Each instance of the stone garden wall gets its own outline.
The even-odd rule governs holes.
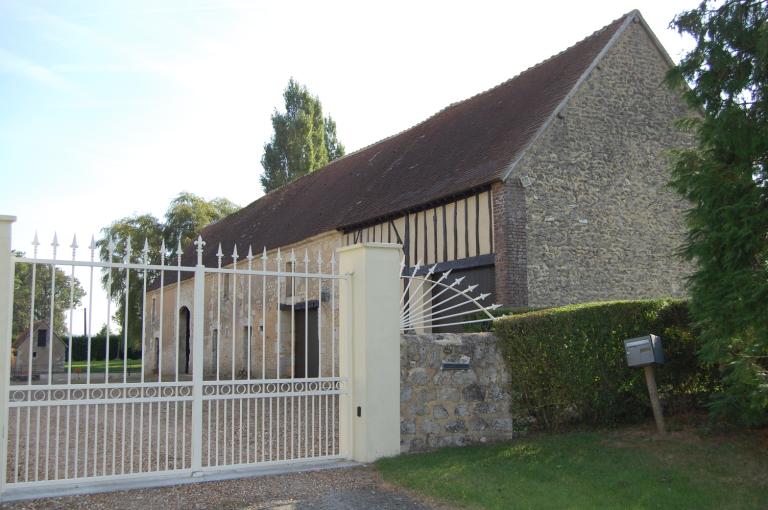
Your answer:
[[[458,446],[507,439],[513,437],[513,424],[508,387],[509,377],[492,333],[472,333],[468,334],[427,334],[401,335],[401,452],[413,452],[454,445]],[[469,369],[444,369],[443,362],[469,361]]]

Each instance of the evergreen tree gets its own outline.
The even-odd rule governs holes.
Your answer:
[[[272,139],[264,147],[264,153],[261,160],[264,172],[260,180],[265,193],[274,190],[306,174],[324,166],[331,161],[344,155],[344,148],[337,138],[335,122],[330,117],[323,117],[322,105],[317,97],[310,94],[306,87],[291,78],[284,92],[285,112],[275,111],[271,118],[273,129]]]
[[[672,85],[682,88],[690,105],[701,114],[680,123],[695,133],[696,147],[675,152],[672,185],[692,206],[687,214],[688,234],[682,254],[697,265],[689,283],[692,311],[698,322],[704,342],[701,356],[704,361],[722,367],[724,387],[712,402],[715,416],[730,418],[748,425],[768,424],[768,1],[729,0],[724,2],[705,0],[697,8],[679,14],[670,25],[682,33],[692,35],[697,45],[668,76]]]

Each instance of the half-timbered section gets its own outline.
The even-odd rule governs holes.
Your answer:
[[[493,231],[491,190],[487,189],[460,198],[429,207],[407,211],[393,218],[371,224],[344,228],[344,244],[348,245],[364,242],[381,242],[402,244],[406,266],[440,264],[444,267],[454,266],[453,262],[465,259],[492,261],[488,256],[493,254]]]
[[[494,303],[496,299],[493,242],[493,206],[492,193],[489,187],[458,198],[408,211],[398,216],[371,224],[343,229],[345,245],[367,242],[397,243],[403,245],[403,274],[439,278],[442,273],[451,270],[452,280],[462,278],[462,289],[476,285],[479,293],[486,293],[485,304]],[[407,291],[407,305],[412,307],[417,303],[424,305],[440,288],[424,294],[420,288]],[[445,332],[462,330],[460,326],[439,328],[419,328],[419,332],[434,330]],[[454,309],[451,314],[463,311]],[[431,313],[440,313],[438,308]],[[466,306],[468,312],[472,307]]]

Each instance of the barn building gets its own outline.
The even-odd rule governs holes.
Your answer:
[[[228,256],[236,244],[242,255],[250,246],[260,254],[263,246],[272,261],[279,247],[284,255],[295,249],[300,267],[306,248],[314,261],[318,250],[326,261],[337,248],[363,242],[401,243],[407,272],[418,264],[448,270],[493,294],[490,300],[511,307],[543,307],[598,300],[684,296],[684,281],[691,268],[674,254],[684,239],[684,202],[665,186],[669,179],[668,150],[693,143],[689,136],[677,130],[673,123],[689,113],[681,95],[663,83],[673,63],[638,11],[632,11],[560,53],[493,88],[449,106],[415,126],[334,161],[324,167],[262,197],[232,215],[204,229],[204,264],[216,268],[219,244]],[[157,309],[161,288],[153,288],[146,296],[153,309],[146,336],[155,344],[145,358],[156,370],[161,346],[167,360],[188,371],[192,279],[183,274],[177,303],[176,276],[170,271],[164,281],[164,327],[161,332]],[[280,302],[269,309],[269,319],[257,327],[273,337],[281,320],[283,328],[298,328],[305,314],[312,314],[333,289],[301,290],[293,296],[284,282]],[[259,349],[248,330],[221,331],[206,325],[205,349],[218,350],[219,338],[236,338],[237,346],[221,353],[224,367],[234,358],[242,368],[244,345]],[[245,293],[244,283],[226,279],[223,290],[228,298]],[[188,246],[181,264],[195,265],[195,246]],[[180,318],[179,353],[176,357],[176,315]],[[241,297],[236,314],[249,314]],[[293,262],[285,256],[282,269],[291,270]],[[311,300],[316,305],[302,308],[299,303]],[[296,370],[285,364],[283,375]],[[214,313],[211,299],[206,314]]]

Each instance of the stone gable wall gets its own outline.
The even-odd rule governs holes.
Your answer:
[[[527,305],[537,307],[601,300],[647,298],[685,295],[684,282],[692,267],[674,255],[685,236],[683,214],[688,205],[665,185],[670,179],[668,150],[692,144],[692,138],[673,127],[675,120],[689,114],[682,99],[662,82],[669,66],[640,23],[631,23],[574,95],[568,104],[526,154],[497,196],[506,196],[504,222],[519,226],[519,213],[525,214],[527,275],[508,276],[508,280],[527,283]],[[513,304],[525,302],[518,287],[500,282],[499,286],[509,292],[499,297],[500,302]],[[521,244],[512,232],[505,240],[508,253]],[[527,185],[524,189],[524,204],[520,203],[521,178]],[[497,279],[507,273],[497,261]]]
[[[405,453],[450,446],[458,446],[513,438],[513,421],[510,409],[509,378],[494,335],[490,333],[473,333],[469,334],[429,334],[401,336],[401,451]],[[463,355],[469,357],[470,370],[441,370],[442,361],[459,361]]]

